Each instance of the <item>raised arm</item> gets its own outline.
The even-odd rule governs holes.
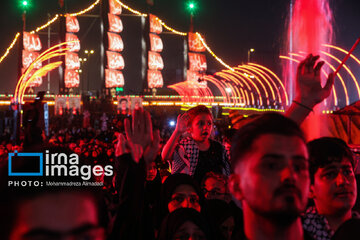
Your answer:
[[[321,61],[315,64],[319,57],[320,56],[313,56],[311,53],[307,58],[300,63],[297,70],[296,83],[296,90],[295,97],[290,107],[286,110],[285,115],[293,120],[299,124],[301,124],[304,120],[317,104],[322,102],[326,98],[330,95],[332,87],[334,83],[334,74],[330,73],[324,87],[321,86],[321,81],[320,72],[324,63],[325,62]]]
[[[164,161],[169,160],[171,160],[173,154],[176,146],[177,146],[180,136],[185,132],[187,128],[188,122],[189,117],[187,113],[185,113],[179,115],[178,114],[176,127],[170,138],[164,146],[162,152],[161,156]]]

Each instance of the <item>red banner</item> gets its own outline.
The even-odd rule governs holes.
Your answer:
[[[156,16],[152,14],[149,14],[150,28],[150,32],[159,34],[162,33],[162,26],[160,22]]]
[[[163,44],[161,39],[158,35],[150,33],[149,35],[150,39],[150,45],[151,51],[160,52],[163,50]]]
[[[40,51],[42,47],[41,42],[39,36],[40,35],[35,34],[31,34],[27,32],[23,32],[23,46],[25,50],[30,51]]]
[[[113,33],[108,32],[108,36],[109,50],[114,51],[120,52],[122,51],[124,47],[122,39],[120,35]]]
[[[189,70],[187,70],[187,81],[192,83],[196,83],[193,85],[196,87],[206,87],[207,85],[207,81],[199,81],[204,75],[205,74],[201,74],[201,73]]]
[[[120,17],[117,16],[112,14],[108,14],[109,26],[109,30],[110,32],[114,32],[119,33],[123,31],[123,25],[121,20]]]
[[[124,61],[124,60],[121,54],[116,52],[107,51],[106,53],[107,55],[107,63],[108,68],[113,69],[120,70],[124,69],[125,64]]]
[[[38,77],[34,79],[33,80],[28,86],[29,87],[37,87],[41,86],[42,82],[42,78],[40,77]],[[37,69],[33,69],[31,73],[28,75],[27,75],[26,79],[29,79],[33,74],[36,70]],[[22,68],[22,70],[21,68],[22,74],[26,71],[26,68]]]
[[[67,15],[66,18],[66,31],[69,32],[75,33],[79,32],[80,28],[80,26],[78,20],[75,16],[71,16]]]
[[[24,50],[22,52],[22,65],[25,69],[29,67],[31,63],[35,61],[35,60],[39,55],[39,53],[37,52],[32,52]],[[38,69],[42,67],[42,63],[40,61],[39,63],[34,66]]]
[[[79,87],[80,80],[79,77],[79,73],[75,70],[71,70],[65,69],[65,88],[72,88]]]
[[[163,60],[160,54],[156,52],[149,51],[148,54],[148,68],[151,70],[161,70],[165,67],[164,66]]]
[[[109,4],[110,12],[111,14],[120,15],[122,13],[122,9],[121,4],[114,0],[109,0]]]
[[[112,70],[108,69],[105,69],[105,87],[108,88],[123,87],[124,85],[124,79],[123,75],[121,71]]]
[[[194,53],[189,53],[189,69],[193,71],[198,71],[203,72],[201,71],[206,71],[207,67],[206,58],[204,54]]]
[[[80,68],[80,64],[79,57],[77,53],[67,52],[65,58],[65,65],[66,69],[75,70]]]
[[[148,70],[147,73],[148,87],[151,88],[161,88],[163,85],[163,80],[162,75],[160,71],[152,70]]]
[[[70,48],[69,52],[78,52],[80,49],[80,42],[77,36],[77,35],[70,33],[66,33],[66,42],[75,41],[77,42],[72,42],[68,44],[67,45],[68,48]]]
[[[200,39],[196,33],[189,32],[188,35],[188,40],[189,50],[195,52],[204,52],[206,50],[204,45],[202,43]]]

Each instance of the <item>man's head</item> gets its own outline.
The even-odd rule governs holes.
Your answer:
[[[222,174],[220,174],[212,172],[208,172],[203,179],[202,182],[201,186],[204,193],[205,198],[208,199],[217,199],[225,201],[230,201],[231,199],[227,191],[227,178]]]
[[[337,138],[324,137],[312,141],[308,143],[309,155],[309,164],[311,184],[310,189],[310,197],[314,200],[318,213],[325,215],[336,215],[349,213],[354,205],[357,197],[357,189],[354,171],[355,163],[352,153],[344,141]]]
[[[244,215],[251,213],[257,215],[286,224],[292,223],[306,207],[310,183],[308,169],[308,154],[303,133],[295,122],[279,114],[265,114],[257,118],[239,130],[234,137],[231,152],[231,156],[232,166],[234,174],[230,177],[229,186],[231,192],[235,198],[242,201],[244,209]]]
[[[127,99],[124,98],[120,100],[120,104],[121,108],[122,111],[126,111],[128,107],[128,103]]]

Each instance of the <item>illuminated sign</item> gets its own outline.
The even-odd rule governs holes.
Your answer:
[[[40,51],[42,47],[41,42],[39,36],[40,35],[35,34],[31,34],[27,32],[23,32],[23,45],[25,50],[30,51]]]
[[[24,50],[22,52],[22,64],[25,69],[29,67],[31,63],[35,61],[35,60],[39,55],[39,53],[37,52],[32,52]],[[40,68],[42,67],[42,63],[40,62],[38,62],[35,66],[35,68]]]
[[[109,26],[109,30],[110,32],[114,32],[119,33],[123,31],[123,25],[121,20],[120,17],[117,16],[112,14],[108,14]]]
[[[80,68],[80,64],[79,57],[77,53],[67,52],[65,58],[65,63],[66,69],[72,69],[70,70],[78,69]]]
[[[189,32],[188,35],[188,40],[189,50],[195,52],[202,52],[206,50],[204,45],[202,43],[199,37],[196,33]]]
[[[114,51],[121,52],[123,50],[124,46],[121,36],[117,34],[108,32],[108,36],[109,50]]]
[[[78,21],[76,17],[75,16],[71,16],[67,15],[66,18],[66,31],[68,32],[72,32],[74,33],[79,32],[80,28],[79,22]]]
[[[189,69],[193,71],[206,71],[207,67],[206,58],[204,54],[194,53],[189,53]]]
[[[123,87],[124,85],[124,79],[123,75],[121,71],[112,70],[108,69],[105,69],[105,86],[106,88],[110,88]]]
[[[72,42],[67,44],[67,47],[71,49],[68,51],[74,52],[78,52],[80,49],[80,42],[77,36],[77,35],[70,33],[66,33],[66,42],[75,41],[77,42]]]
[[[120,70],[124,69],[125,64],[124,61],[124,60],[121,54],[116,52],[107,51],[106,54],[107,54],[107,58],[108,68],[112,69],[116,69]]]
[[[122,13],[122,9],[121,4],[114,0],[109,0],[109,6],[110,10],[109,8],[111,14],[120,15]]]
[[[152,70],[148,70],[147,73],[148,87],[151,88],[161,88],[163,85],[163,80],[162,75],[160,71]]]
[[[68,88],[72,88],[79,87],[79,83],[80,81],[79,77],[79,73],[74,70],[65,69],[65,87]]]
[[[148,68],[151,70],[161,70],[165,67],[164,66],[163,60],[160,54],[156,52],[149,51],[148,54]]]
[[[163,50],[163,43],[161,39],[158,35],[150,33],[149,35],[150,39],[150,45],[151,51],[160,52]]]
[[[156,16],[152,14],[149,14],[150,28],[150,32],[159,34],[162,33],[162,26],[160,22]]]

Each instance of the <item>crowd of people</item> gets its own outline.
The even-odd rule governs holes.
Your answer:
[[[37,149],[54,151],[74,152],[79,155],[82,163],[105,166],[109,164],[114,167],[114,176],[94,179],[105,183],[100,189],[95,187],[46,187],[13,189],[8,186],[5,172],[1,172],[2,196],[0,200],[1,229],[0,234],[4,239],[160,239],[227,239],[289,239],[293,240],[360,239],[360,216],[357,212],[357,188],[355,172],[357,163],[350,149],[343,140],[331,137],[324,137],[308,142],[299,126],[316,105],[329,96],[335,76],[330,74],[324,87],[321,86],[320,72],[323,62],[317,62],[318,57],[310,55],[298,66],[296,95],[292,104],[285,114],[268,113],[248,118],[248,123],[229,134],[218,134],[214,141],[214,121],[211,111],[205,106],[199,105],[178,116],[175,128],[159,128],[163,123],[141,107],[130,114],[126,111],[111,115],[102,114],[95,116],[86,113],[82,116],[63,116],[51,120],[51,133],[48,139],[34,146],[22,146],[26,150]],[[10,152],[17,148],[21,152],[21,146],[5,145],[6,151]],[[59,180],[73,180],[68,177]]]

